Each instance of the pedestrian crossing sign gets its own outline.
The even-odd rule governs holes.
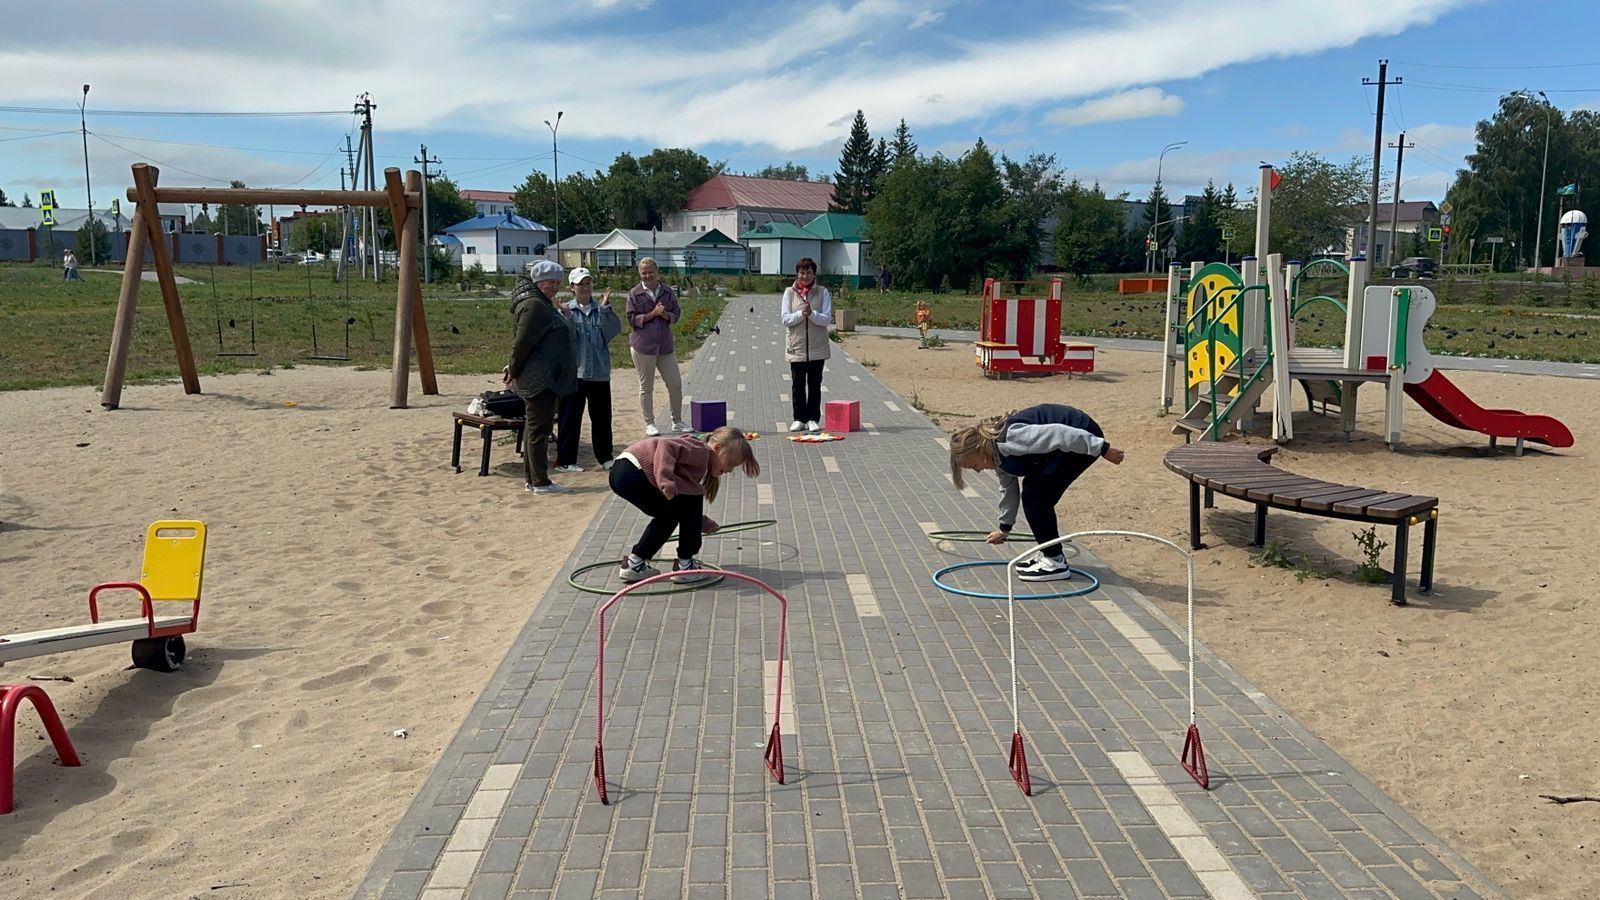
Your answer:
[[[1442,228],[1438,227],[1430,227],[1428,231],[1428,241],[1432,243],[1438,243],[1442,241]]]
[[[44,190],[40,192],[39,207],[43,211],[48,212],[53,211],[56,207],[55,196],[53,190]]]
[[[41,207],[41,224],[44,226],[54,226],[56,223],[53,213],[53,209]]]

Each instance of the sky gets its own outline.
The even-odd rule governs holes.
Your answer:
[[[687,146],[739,173],[790,160],[832,174],[855,110],[863,109],[875,138],[906,120],[923,152],[960,156],[979,138],[1012,157],[1052,153],[1065,174],[1142,198],[1159,172],[1170,196],[1196,192],[1209,180],[1251,188],[1258,165],[1306,149],[1340,161],[1372,151],[1377,60],[1390,62],[1384,144],[1407,132],[1402,199],[1438,201],[1473,145],[1473,128],[1510,89],[1543,90],[1559,109],[1600,108],[1600,63],[1585,61],[1581,46],[1534,22],[1589,21],[1593,8],[1572,0],[1194,0],[1166,5],[1105,0],[835,0],[828,2],[713,3],[702,0],[231,0],[155,0],[139,19],[144,35],[98,0],[59,0],[8,11],[9,43],[0,53],[0,187],[15,201],[49,187],[67,208],[84,205],[84,150],[78,108],[85,83],[89,165],[96,208],[128,188],[130,163],[157,164],[166,185],[221,185],[234,178],[259,187],[339,187],[346,138],[359,139],[352,108],[363,92],[373,99],[376,167],[413,168],[422,144],[461,188],[513,190],[531,170],[552,172],[552,122],[558,121],[560,171],[605,169],[618,152],[645,153],[658,146]],[[216,115],[265,112],[326,115]]]

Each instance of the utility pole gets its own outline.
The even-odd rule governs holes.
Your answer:
[[[95,222],[90,182],[89,157],[87,143],[86,116],[85,110],[87,97],[90,90],[90,84],[83,84],[82,89],[82,99],[80,103],[80,124],[83,146],[85,177],[86,197],[88,209],[89,256],[91,265],[97,264],[94,235],[96,230],[93,226]]]
[[[429,222],[429,189],[431,173],[428,168],[430,164],[436,165],[442,163],[438,158],[429,158],[428,147],[424,143],[420,147],[420,158],[414,157],[414,162],[422,165],[423,188],[422,197],[422,239],[423,243],[424,283],[431,283],[431,230]]]
[[[1404,150],[1415,145],[1406,143],[1405,132],[1400,132],[1398,143],[1390,143],[1389,147],[1397,149],[1397,158],[1391,216],[1391,227],[1388,244],[1387,263],[1392,267],[1395,257],[1394,246],[1397,241],[1395,235],[1397,226],[1401,187],[1401,176]]]
[[[373,159],[372,111],[378,106],[371,99],[369,93],[364,92],[358,96],[354,111],[362,115],[360,154],[360,165],[352,167],[353,185],[358,180],[362,182],[360,190],[375,190],[375,179]],[[372,254],[374,282],[378,280],[376,228],[375,210],[366,206],[363,210],[364,226],[362,230],[365,246],[362,256],[363,274],[367,263],[367,252]]]
[[[1373,166],[1369,207],[1367,239],[1364,255],[1370,262],[1375,262],[1375,242],[1377,222],[1377,208],[1380,185],[1381,152],[1383,148],[1383,123],[1385,96],[1385,87],[1391,84],[1398,85],[1404,82],[1399,77],[1392,81],[1387,79],[1387,60],[1379,60],[1379,74],[1376,82],[1363,78],[1362,85],[1377,85],[1377,96],[1374,150],[1372,158]]]

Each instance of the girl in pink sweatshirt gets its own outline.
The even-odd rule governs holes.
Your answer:
[[[758,476],[761,468],[745,435],[735,427],[727,426],[712,431],[703,441],[694,435],[650,438],[634,444],[619,455],[611,469],[609,482],[612,491],[652,518],[637,543],[621,561],[617,578],[627,584],[660,574],[648,561],[659,551],[675,528],[678,532],[677,557],[672,568],[674,572],[706,568],[696,557],[704,535],[717,532],[719,525],[703,513],[704,502],[716,499],[720,477],[740,467],[749,478]],[[693,583],[710,579],[710,574],[671,576],[674,582]]]

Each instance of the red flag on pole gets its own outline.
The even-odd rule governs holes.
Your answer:
[[[1276,169],[1273,169],[1270,176],[1269,186],[1269,190],[1274,191],[1278,188],[1282,180],[1282,177]]]

